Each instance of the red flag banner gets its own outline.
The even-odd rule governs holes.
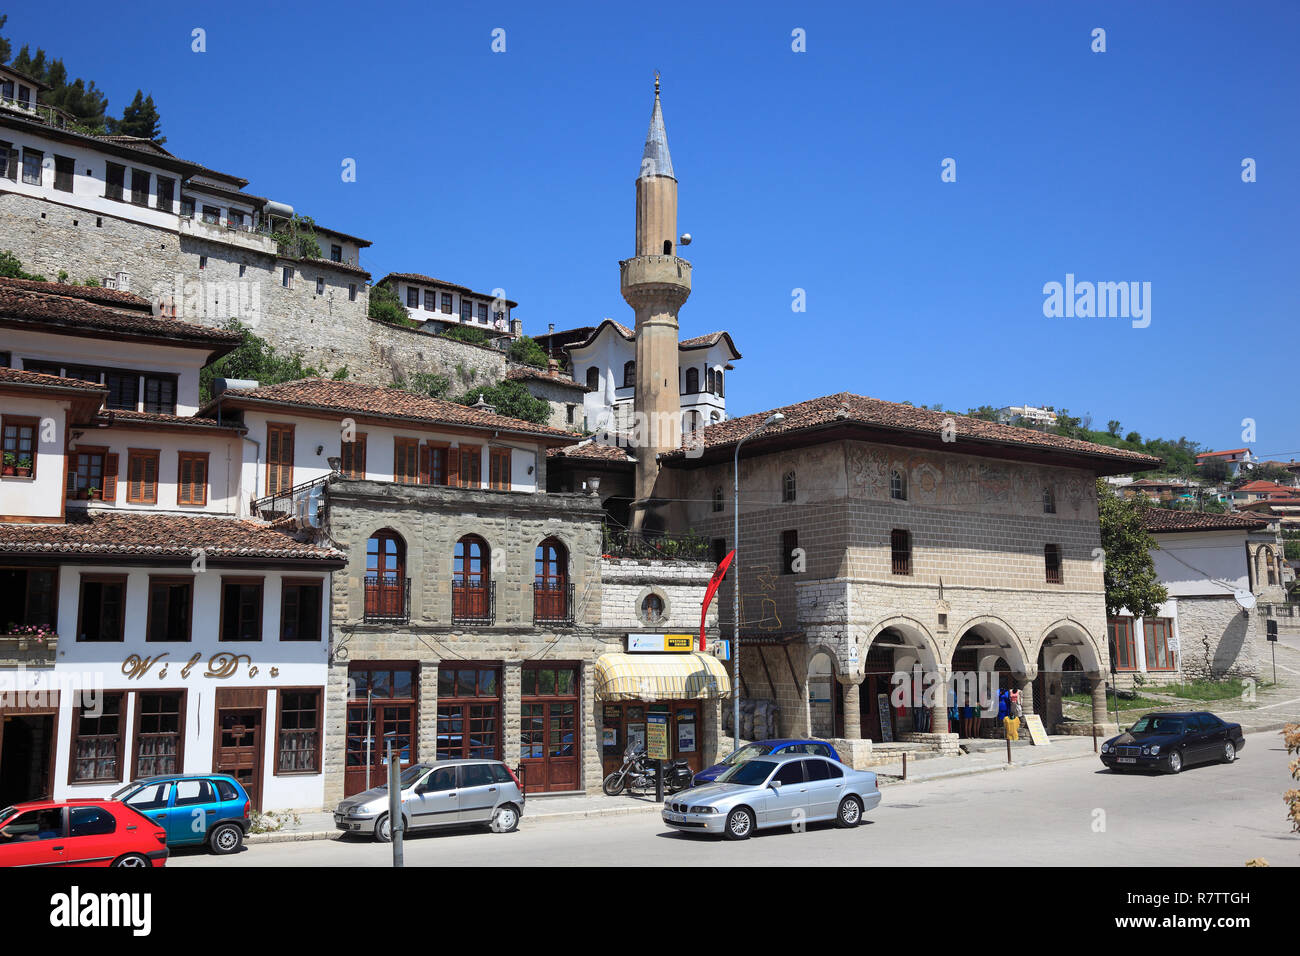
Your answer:
[[[708,609],[735,555],[735,551],[731,550],[719,564],[711,578],[704,598],[701,615],[700,630],[700,651],[705,651],[705,622]]]

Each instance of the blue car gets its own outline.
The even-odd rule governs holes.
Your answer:
[[[225,855],[238,852],[251,826],[250,800],[246,791],[235,778],[222,774],[184,774],[146,777],[127,784],[114,793],[110,799],[122,802],[164,827],[169,847],[206,844],[214,854]]]
[[[838,755],[835,749],[824,741],[812,739],[769,739],[748,744],[733,753],[722,762],[696,773],[692,779],[692,786],[701,786],[715,781],[723,773],[734,766],[754,758],[783,754],[802,753],[820,756],[839,761]]]

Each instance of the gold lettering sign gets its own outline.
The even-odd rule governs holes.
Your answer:
[[[251,678],[258,676],[259,667],[253,663],[249,655],[218,652],[208,659],[206,669],[200,676],[212,679],[226,679],[236,676],[241,664],[247,665],[247,676]],[[121,671],[129,680],[141,679],[156,665],[162,663],[158,673],[159,679],[165,679],[167,672],[167,662],[168,652],[145,657],[138,654],[131,654],[122,662]],[[201,654],[195,653],[181,669],[181,679],[187,679],[192,669],[201,659]],[[269,675],[274,678],[279,676],[279,667],[269,667]]]

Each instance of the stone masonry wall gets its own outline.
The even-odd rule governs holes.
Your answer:
[[[1262,673],[1262,665],[1268,658],[1263,620],[1258,611],[1244,612],[1229,593],[1222,597],[1181,597],[1177,599],[1180,670],[1183,678],[1188,680],[1219,679],[1226,677],[1259,678]]]

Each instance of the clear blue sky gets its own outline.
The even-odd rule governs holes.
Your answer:
[[[138,87],[154,94],[174,153],[250,179],[250,192],[289,202],[321,223],[374,240],[362,263],[374,275],[415,270],[483,289],[504,286],[530,334],[632,316],[619,296],[617,259],[632,254],[634,180],[651,106],[653,70],[662,70],[665,117],[680,189],[679,230],[693,233],[694,293],[681,314],[683,337],[725,327],[744,355],[728,385],[730,411],[741,414],[841,390],[962,409],[981,404],[1048,403],[1148,434],[1238,448],[1243,417],[1257,420],[1256,453],[1300,456],[1293,369],[1297,310],[1300,5],[1294,2],[918,2],[845,5],[672,3],[584,4],[133,3],[111,18],[102,3],[12,8],[6,34],[63,57],[72,75],[96,79],[116,115]],[[1151,282],[1151,326],[1139,330],[1123,319],[1044,318],[1042,286],[1069,273],[1081,280]],[[1241,182],[1242,158],[1258,161],[1258,183]],[[206,29],[207,53],[191,53],[191,29]],[[939,181],[943,158],[957,160],[957,183]],[[344,157],[357,160],[358,182],[341,182]],[[791,52],[792,29],[806,29],[807,53]],[[807,313],[791,312],[792,289],[806,289]],[[1106,29],[1106,53],[1091,52],[1093,28]],[[506,53],[491,52],[492,29],[506,30]]]

